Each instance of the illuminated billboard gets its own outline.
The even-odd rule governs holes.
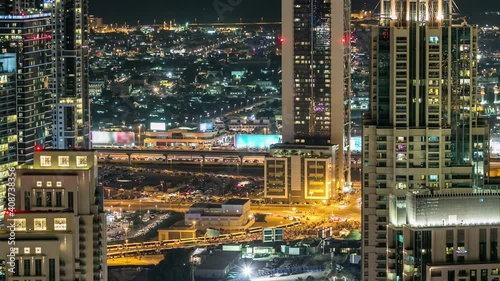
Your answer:
[[[135,136],[134,132],[110,132],[92,131],[92,141],[93,145],[117,145],[126,146],[126,145],[130,146],[134,145],[135,141]]]
[[[255,148],[264,149],[269,147],[274,144],[281,143],[282,139],[281,135],[271,135],[251,134],[253,135],[245,134],[238,134],[235,138],[235,147],[239,149],[248,148]]]
[[[362,141],[361,137],[351,137],[350,143],[351,151],[356,152],[361,152],[362,148]]]
[[[214,129],[214,125],[211,121],[210,123],[200,123],[199,129],[201,133],[202,132],[213,131]]]
[[[491,149],[491,153],[493,157],[497,157],[500,156],[500,136],[496,135],[494,136],[492,136],[490,141]]]
[[[154,131],[165,131],[166,129],[166,125],[165,123],[157,122],[151,122],[150,125],[150,129]]]

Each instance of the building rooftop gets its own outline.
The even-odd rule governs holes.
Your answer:
[[[241,256],[241,252],[235,251],[213,251],[210,253],[206,253],[207,256],[197,269],[204,269],[221,270],[225,269],[228,265],[237,259]]]
[[[200,208],[211,209],[222,208],[222,204],[212,203],[195,203],[189,207],[192,208]]]
[[[225,202],[225,205],[242,205],[246,204],[249,200],[250,199],[243,199],[233,198],[235,199],[230,199]]]
[[[274,144],[269,148],[274,149],[293,149],[297,150],[304,149],[314,149],[327,150],[338,149],[338,145],[316,145],[300,144],[280,143],[276,144]]]

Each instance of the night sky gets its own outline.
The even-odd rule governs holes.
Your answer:
[[[264,17],[264,20],[280,20],[281,12],[281,0],[89,0],[91,13],[99,17],[103,17],[105,23],[124,23],[122,22],[136,23],[138,19],[143,23],[152,23],[155,18],[158,21],[176,19],[178,23],[193,22],[196,17],[198,22],[213,22],[217,21],[218,13],[214,5],[216,3],[242,3],[235,6],[232,11],[228,11],[220,13],[226,22],[231,21],[238,21],[241,16],[243,20],[251,18],[255,20]],[[475,22],[482,19],[478,13],[490,10],[500,10],[500,0],[455,0],[460,9],[460,13],[471,16],[471,22]],[[368,9],[373,9],[379,0],[352,0],[352,5],[353,9],[361,9],[365,4]]]

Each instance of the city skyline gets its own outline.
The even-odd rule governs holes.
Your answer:
[[[107,24],[116,23],[121,23],[136,24],[138,20],[146,24],[151,24],[155,18],[158,21],[177,19],[181,23],[188,21],[194,21],[195,17],[200,22],[216,22],[218,17],[224,18],[228,21],[238,21],[240,17],[248,19],[257,20],[263,17],[268,20],[277,21],[281,20],[281,0],[256,0],[252,1],[244,0],[230,2],[238,5],[230,6],[225,5],[230,3],[226,0],[191,0],[179,2],[172,2],[160,0],[148,0],[149,5],[145,5],[141,2],[133,1],[107,0],[109,1],[90,1],[90,13],[103,18]],[[470,1],[464,0],[457,0],[456,2],[461,14],[472,17],[472,22],[478,22],[484,20],[480,13],[487,11],[496,11],[500,10],[500,2],[485,0]],[[353,10],[357,10],[365,8],[376,11],[377,0],[358,1],[354,0],[351,4]],[[105,15],[108,10],[117,10],[113,15]],[[199,7],[196,12],[188,8],[191,7]],[[127,7],[122,10],[118,6]],[[150,7],[158,7],[152,11]],[[226,13],[224,6],[229,8]],[[256,13],[255,7],[260,7]]]
[[[485,15],[477,25],[474,19],[480,8],[496,9],[500,5],[448,0],[385,0],[377,1],[335,0],[203,0],[169,1],[148,0],[141,2],[106,0],[0,0],[0,102],[5,105],[0,108],[0,199],[7,203],[0,210],[0,241],[18,244],[0,243],[0,281],[120,281],[124,273],[140,281],[196,281],[200,278],[264,281],[270,278],[297,280],[431,281],[494,281],[500,278],[500,69],[498,26]],[[141,280],[145,272],[126,272],[111,267],[159,263]]]

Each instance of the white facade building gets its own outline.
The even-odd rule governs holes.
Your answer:
[[[410,280],[398,273],[394,276],[390,265],[395,257],[388,252],[389,203],[390,195],[405,198],[408,192],[420,194],[454,194],[480,192],[487,188],[484,183],[488,176],[489,140],[489,127],[478,115],[477,82],[478,28],[463,22],[452,20],[453,1],[443,0],[383,0],[380,5],[381,16],[379,25],[372,28],[371,44],[371,78],[370,111],[364,118],[363,129],[362,208],[363,231],[363,280]],[[454,279],[435,279],[440,280],[458,280]]]
[[[5,220],[6,229],[0,235],[0,258],[5,261],[0,268],[7,281],[27,280],[60,281],[107,281],[106,244],[106,226],[103,208],[103,190],[97,186],[97,158],[95,152],[85,151],[43,151],[35,153],[34,165],[21,165],[16,172],[14,199],[15,207],[9,206]]]

